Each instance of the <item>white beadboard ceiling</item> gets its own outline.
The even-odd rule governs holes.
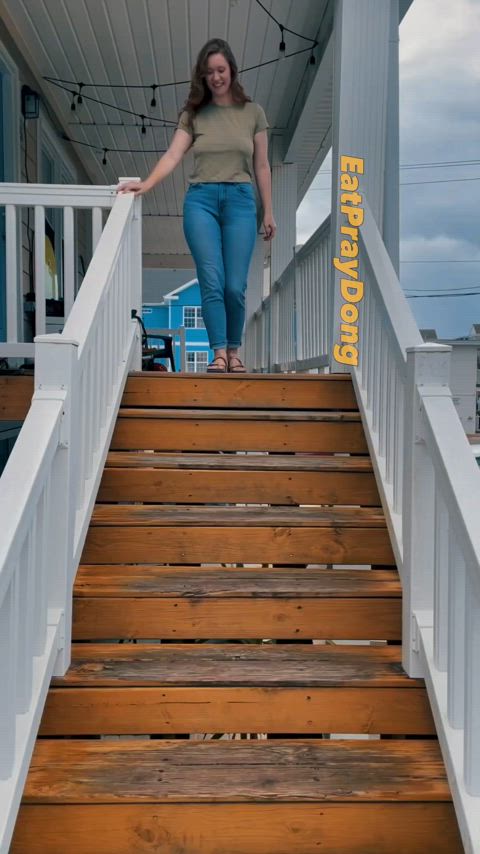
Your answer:
[[[188,82],[198,52],[207,39],[218,36],[229,41],[241,70],[279,57],[280,30],[255,0],[1,0],[2,18],[37,79],[40,89],[70,138],[99,147],[96,151],[78,143],[76,150],[94,184],[115,183],[118,176],[146,176],[161,154],[145,153],[150,148],[160,152],[167,148],[175,126],[161,127],[161,119],[175,122],[188,91]],[[240,78],[248,94],[265,108],[272,134],[289,141],[292,129],[291,115],[306,97],[319,66],[309,66],[309,52],[242,73]],[[188,156],[175,173],[144,198],[144,251],[148,254],[184,255],[187,251],[182,234],[182,201],[192,165]],[[284,25],[304,35],[324,42],[333,0],[262,0],[264,6]],[[301,147],[299,162],[299,198],[303,194],[326,151],[319,154],[322,142],[327,138],[331,121],[331,86],[326,85],[313,120],[315,128]],[[47,75],[71,83],[106,84],[106,88],[86,88],[82,105],[71,111],[71,94],[42,79]],[[150,107],[152,89],[114,89],[116,83],[137,85],[170,84],[156,90],[157,107]],[[309,43],[286,32],[287,54],[307,47]],[[146,134],[141,133],[140,119],[121,112],[119,107],[146,115]],[[108,150],[106,167],[101,164],[103,149],[126,149],[121,154]],[[109,103],[108,107],[87,99],[85,95]]]

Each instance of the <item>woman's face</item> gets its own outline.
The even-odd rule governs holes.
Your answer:
[[[229,92],[231,84],[231,72],[229,64],[225,57],[220,53],[215,53],[208,56],[205,79],[208,87],[214,97],[227,94]]]

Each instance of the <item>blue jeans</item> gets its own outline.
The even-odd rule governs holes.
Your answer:
[[[202,311],[211,349],[235,348],[240,347],[245,315],[245,295],[249,266],[255,244],[257,228],[255,199],[252,185],[248,183],[199,183],[190,186],[185,197],[184,208],[184,233],[196,266],[202,301]]]

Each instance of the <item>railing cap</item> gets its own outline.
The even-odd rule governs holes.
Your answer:
[[[443,344],[431,342],[426,342],[418,345],[406,347],[406,353],[417,353],[421,354],[430,353],[446,353],[452,351],[452,346]]]

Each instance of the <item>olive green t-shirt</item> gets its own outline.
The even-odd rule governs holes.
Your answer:
[[[208,104],[191,117],[185,110],[180,117],[178,127],[191,135],[193,139],[194,170],[190,178],[190,183],[213,182],[252,182],[253,168],[254,135],[268,127],[264,111],[257,103],[247,102],[241,105],[223,106]]]

